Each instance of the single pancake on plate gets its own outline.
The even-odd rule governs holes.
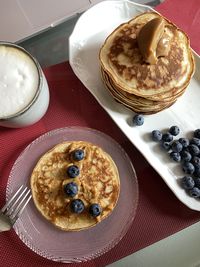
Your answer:
[[[97,145],[84,141],[67,141],[58,144],[41,156],[33,170],[30,181],[33,198],[35,205],[40,213],[50,222],[61,229],[67,231],[79,231],[93,226],[100,222],[111,214],[117,203],[120,190],[120,182],[119,173],[116,165],[110,155]]]
[[[135,17],[129,21],[118,26],[105,40],[100,50],[99,56],[102,79],[106,87],[114,98],[121,103],[133,110],[148,114],[160,111],[172,105],[179,97],[183,95],[187,87],[194,72],[195,66],[193,55],[188,36],[174,24],[156,12],[145,12]]]

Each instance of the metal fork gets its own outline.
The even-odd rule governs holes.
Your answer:
[[[0,232],[7,231],[11,229],[16,221],[22,213],[26,206],[30,200],[32,196],[31,195],[31,191],[26,186],[22,185],[11,198],[4,206],[0,211]]]

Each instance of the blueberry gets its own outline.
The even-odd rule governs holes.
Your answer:
[[[187,162],[191,161],[192,157],[192,156],[188,151],[184,150],[183,149],[180,153],[181,155],[181,159],[186,162],[187,160]]]
[[[173,136],[169,133],[165,133],[162,135],[162,139],[164,142],[168,142],[168,143],[172,141],[173,140]]]
[[[161,144],[162,148],[163,148],[167,151],[169,151],[171,147],[171,144],[167,142],[162,142]]]
[[[177,152],[178,152],[178,153],[182,151],[183,147],[181,143],[178,141],[174,141],[171,146],[172,151]]]
[[[198,156],[194,156],[194,158],[193,156],[191,162],[195,165],[199,165],[200,163],[200,158]]]
[[[198,164],[197,166],[197,163],[194,167],[195,169],[193,175],[196,177],[200,177],[200,165]]]
[[[180,130],[178,126],[171,126],[169,130],[169,134],[170,132],[173,136],[177,136],[180,132]]]
[[[190,162],[194,165],[195,168],[200,168],[200,163],[196,161],[192,161],[194,162]]]
[[[196,187],[194,187],[188,191],[189,195],[192,197],[196,198],[200,197],[200,189]]]
[[[72,152],[72,156],[75,161],[79,161],[83,159],[85,155],[84,154],[84,150],[80,149],[77,149]]]
[[[181,161],[181,157],[180,153],[176,152],[175,153],[174,151],[170,153],[170,156],[174,161],[179,162]]]
[[[78,167],[75,165],[70,165],[67,169],[67,173],[70,178],[74,178],[78,176],[80,172]]]
[[[186,174],[193,174],[195,170],[194,165],[192,163],[188,162],[184,162],[182,166],[183,170]]]
[[[92,217],[96,217],[100,215],[102,211],[102,210],[99,204],[95,203],[93,204],[91,204],[89,208],[89,212]]]
[[[133,117],[133,121],[134,125],[140,126],[144,124],[144,119],[143,115],[139,114],[137,114]]]
[[[191,189],[195,186],[195,182],[193,178],[190,176],[184,176],[181,181],[181,183],[184,189]]]
[[[84,208],[84,204],[82,200],[80,199],[76,199],[72,200],[71,204],[70,204],[72,212],[77,213],[82,213],[85,207]]]
[[[200,151],[199,147],[193,144],[190,144],[188,147],[188,149],[192,156],[197,156],[200,152]]]
[[[152,137],[153,141],[161,141],[162,139],[162,133],[158,130],[153,130],[152,133]]]
[[[189,143],[189,139],[185,138],[179,138],[179,142],[181,143],[184,148],[188,147]]]
[[[190,144],[193,144],[197,146],[200,146],[200,139],[195,137],[194,137],[190,140]]]
[[[78,192],[78,187],[76,183],[72,182],[68,183],[64,185],[64,191],[67,196],[74,197]]]
[[[200,177],[196,177],[198,178],[195,178],[194,182],[195,180],[195,186],[200,189]]]
[[[194,132],[194,137],[195,137],[200,139],[200,129],[196,129]]]

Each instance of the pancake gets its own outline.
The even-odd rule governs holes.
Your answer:
[[[189,84],[185,84],[185,87],[181,88],[181,90],[176,90],[172,89],[171,92],[168,92],[164,94],[159,94],[152,97],[143,97],[132,94],[128,92],[124,91],[113,82],[111,77],[101,68],[102,76],[103,80],[108,82],[113,89],[114,90],[126,98],[131,99],[137,99],[138,102],[148,105],[148,106],[156,104],[163,104],[167,102],[171,102],[175,100],[184,93],[186,88],[188,85]],[[173,97],[172,95],[173,92]]]
[[[101,72],[104,83],[115,99],[129,107],[133,110],[139,110],[143,113],[156,113],[172,105],[179,97],[183,95],[189,83],[195,68],[193,55],[190,46],[189,39],[186,34],[170,21],[157,13],[153,12],[145,12],[125,23],[118,26],[106,39],[100,50],[99,56]],[[157,58],[152,63],[145,58],[145,48],[147,54],[151,52]]]
[[[122,93],[116,90],[115,89],[110,82],[109,77],[104,73],[106,72],[102,72],[102,75],[104,83],[112,96],[116,101],[122,104],[128,108],[134,111],[134,112],[146,114],[153,114],[163,110],[171,106],[176,100],[167,102],[158,102],[146,99],[133,95],[129,95],[126,92],[124,96],[123,93]]]
[[[99,223],[111,214],[117,203],[120,190],[120,182],[118,170],[110,155],[109,155],[100,147],[91,143],[83,141],[73,141],[71,142],[64,142],[57,145],[43,155],[34,168],[30,180],[31,188],[34,202],[39,212],[50,222],[57,227],[65,231],[79,231],[93,226]],[[72,182],[75,183],[78,188],[77,194],[73,196],[66,193],[66,185]],[[74,201],[81,200],[84,205],[84,210],[80,213],[76,213],[71,206]],[[94,216],[90,211],[92,204],[98,204],[100,208],[101,212],[98,216]],[[73,178],[69,172],[69,166],[77,166],[79,170],[79,175]],[[80,150],[84,153],[84,158],[80,160],[74,159],[73,152]]]

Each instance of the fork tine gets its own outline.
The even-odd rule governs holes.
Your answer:
[[[15,204],[14,210],[13,210],[11,215],[10,213],[10,216],[15,217],[15,213],[16,215],[21,209],[23,207],[22,204],[26,198],[30,193],[30,189],[26,188],[25,188],[19,197],[16,203]]]
[[[24,185],[22,185],[11,198],[4,206],[1,210],[2,213],[5,212],[6,209],[11,205],[12,205],[12,204],[15,200],[16,197],[21,190],[22,190],[23,186]]]
[[[20,191],[19,192],[10,204],[11,205],[7,205],[7,207],[5,211],[4,212],[5,215],[9,216],[13,213],[14,209],[15,211],[19,202],[26,192],[27,191],[27,187],[26,187],[21,189],[24,189]]]
[[[11,219],[13,224],[15,223],[15,222],[19,217],[22,213],[32,197],[32,195],[30,193],[30,188],[26,195],[26,197],[23,198],[23,199],[18,206],[17,211],[15,211],[14,217],[13,214]],[[26,199],[27,195],[29,197]],[[23,203],[23,202],[25,199],[26,201]]]

